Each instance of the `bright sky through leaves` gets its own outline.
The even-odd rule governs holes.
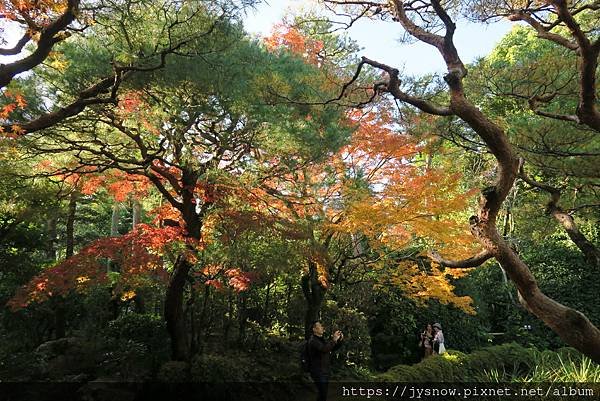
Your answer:
[[[408,45],[402,45],[398,43],[402,30],[399,24],[391,22],[387,23],[381,22],[373,23],[367,20],[360,20],[349,31],[351,37],[358,42],[363,49],[359,54],[400,68],[404,65],[404,73],[411,75],[419,75],[444,71],[444,63],[436,50],[429,46],[420,42]],[[474,24],[467,21],[462,21],[457,26],[455,41],[460,54],[464,62],[472,62],[477,58],[488,54],[492,49],[511,28],[511,24],[503,22],[488,25]],[[284,17],[291,13],[296,14],[315,6],[318,2],[313,0],[267,0],[248,13],[248,17],[245,21],[245,27],[250,33],[265,36],[269,35],[274,24],[281,22]]]
[[[401,34],[401,29],[398,24],[379,22],[375,25],[366,20],[358,21],[349,31],[351,37],[357,41],[363,49],[360,55],[399,67],[404,66],[405,73],[412,75],[419,75],[436,72],[444,72],[443,63],[436,50],[420,42],[407,45],[399,45],[398,40]],[[511,24],[504,22],[496,23],[485,26],[464,21],[458,24],[455,41],[461,56],[465,62],[470,62],[488,53],[511,28]],[[252,34],[263,36],[267,36],[272,33],[272,27],[290,13],[297,13],[315,6],[319,2],[312,0],[266,0],[254,9],[249,11],[245,23],[246,29]],[[17,40],[19,33],[8,28],[1,34],[7,42],[11,44]],[[3,62],[8,62],[15,58],[2,57]],[[374,26],[378,27],[377,32],[373,31]]]

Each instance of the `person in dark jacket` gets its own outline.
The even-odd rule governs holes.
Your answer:
[[[313,334],[309,340],[308,347],[310,374],[317,388],[318,394],[317,401],[325,401],[327,398],[327,394],[329,378],[330,353],[336,350],[341,346],[343,338],[343,333],[339,330],[334,333],[331,340],[327,341],[323,338],[324,331],[324,327],[320,321],[315,321],[312,326]]]

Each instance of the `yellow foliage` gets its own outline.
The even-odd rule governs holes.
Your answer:
[[[125,292],[120,296],[121,301],[127,301],[134,298],[136,295],[135,291],[131,290]]]
[[[47,59],[48,64],[53,68],[60,72],[64,72],[67,68],[69,66],[69,62],[68,61],[62,53],[53,51],[51,51]]]

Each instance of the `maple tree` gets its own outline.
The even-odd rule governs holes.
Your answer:
[[[250,202],[268,215],[288,218],[307,246],[305,253],[306,271],[302,279],[302,286],[307,305],[305,320],[306,336],[310,335],[310,323],[318,318],[321,305],[329,285],[344,279],[344,269],[348,270],[348,264],[363,266],[368,270],[376,270],[390,264],[398,267],[387,281],[403,288],[407,295],[424,300],[431,297],[452,303],[472,313],[470,298],[454,296],[447,276],[461,277],[467,272],[448,269],[433,269],[428,272],[419,269],[417,261],[394,261],[392,256],[385,258],[382,254],[392,254],[408,246],[417,238],[434,238],[450,246],[456,256],[464,255],[471,247],[471,241],[456,221],[443,217],[463,208],[472,191],[458,194],[459,174],[450,174],[441,169],[425,169],[416,162],[417,156],[425,150],[427,139],[416,140],[401,131],[415,126],[409,123],[402,126],[394,123],[392,104],[381,102],[370,111],[361,110],[347,114],[347,124],[356,128],[349,143],[323,163],[307,166],[292,174],[263,182],[259,192],[255,190],[252,194],[258,198]],[[322,41],[308,38],[295,27],[279,25],[267,42],[271,48],[283,48],[324,69],[333,61],[323,56],[327,54]],[[283,225],[282,230],[289,230],[289,225]],[[338,76],[338,89],[342,79]],[[266,211],[262,204],[269,204]],[[269,197],[276,199],[264,201]]]
[[[235,180],[287,169],[299,154],[309,159],[318,158],[343,140],[343,133],[335,125],[338,113],[335,107],[307,110],[287,104],[271,104],[270,91],[273,87],[289,96],[299,96],[293,91],[315,78],[312,68],[296,59],[271,54],[244,39],[243,33],[236,25],[223,23],[208,36],[201,36],[188,45],[188,50],[196,49],[198,57],[181,57],[175,62],[167,64],[139,88],[120,94],[118,108],[109,107],[85,110],[77,119],[52,130],[28,135],[24,141],[29,152],[40,157],[49,154],[63,154],[70,158],[50,174],[61,177],[87,176],[82,191],[87,191],[100,184],[116,186],[117,196],[128,188],[119,181],[119,175],[127,177],[141,176],[145,186],[149,181],[169,205],[162,223],[181,228],[185,246],[172,263],[172,269],[165,297],[165,318],[172,341],[173,358],[183,360],[189,358],[189,347],[183,313],[184,292],[190,273],[202,259],[197,256],[206,246],[211,228],[210,217],[236,188]],[[224,269],[233,288],[241,289],[248,283],[242,271]],[[259,67],[249,71],[244,65],[249,61],[262,60]],[[105,170],[117,170],[121,172],[108,179]],[[276,154],[280,162],[275,164],[271,158]],[[206,277],[209,283],[216,284],[215,278]],[[207,68],[216,64],[221,67],[217,70]],[[215,23],[208,19],[205,23],[212,27]],[[235,76],[236,80],[228,82],[225,78]],[[215,74],[220,75],[224,79],[215,79]]]
[[[161,255],[168,247],[176,245],[177,241],[184,241],[181,230],[173,227],[158,228],[141,224],[124,236],[104,238],[98,240],[86,246],[74,255],[50,268],[46,269],[18,291],[8,304],[14,311],[23,308],[34,302],[43,302],[52,297],[63,296],[74,290],[78,292],[84,292],[92,286],[100,285],[109,281],[105,263],[107,259],[119,264],[121,274],[116,292],[121,293],[121,297],[130,297],[132,288],[137,286],[136,282],[142,281],[147,277],[154,277],[159,280],[166,281],[167,273],[162,262]]]
[[[13,338],[25,337],[31,350],[48,340],[63,337],[90,340],[103,356],[129,369],[128,360],[142,361],[148,351],[162,364],[170,356],[196,380],[211,372],[212,358],[233,371],[246,363],[220,354],[223,348],[261,356],[308,335],[310,322],[322,317],[327,325],[347,332],[348,351],[338,359],[359,365],[368,360],[380,369],[417,360],[414,333],[426,319],[443,322],[451,347],[466,352],[490,342],[489,332],[505,331],[511,340],[553,347],[563,344],[516,309],[516,288],[523,304],[579,349],[589,351],[594,332],[585,317],[548,299],[540,292],[525,260],[546,292],[569,305],[589,305],[595,286],[576,294],[568,284],[594,273],[578,265],[597,266],[596,230],[597,146],[592,119],[581,117],[580,81],[588,75],[577,70],[590,54],[539,39],[536,28],[515,28],[491,54],[469,66],[469,77],[452,44],[453,18],[461,12],[455,3],[328,0],[328,11],[351,19],[337,24],[315,15],[288,19],[261,42],[243,33],[240,11],[253,2],[96,1],[92,11],[82,1],[76,16],[44,61],[3,88],[0,112],[4,132],[0,141],[0,299],[10,301],[0,318],[12,322],[0,334],[9,346],[0,347],[1,356],[10,354]],[[437,47],[448,62],[447,86],[436,76],[400,79],[398,69],[357,55],[361,50],[342,30],[363,18],[395,20],[421,39]],[[523,9],[522,14],[541,13],[551,37],[571,35],[565,21],[546,19],[555,5]],[[588,15],[596,7],[584,2],[572,12],[593,47],[595,38]],[[502,13],[486,2],[463,13],[494,18]],[[470,226],[464,225],[480,187],[485,188]],[[61,7],[39,16],[39,24],[52,23]],[[250,380],[265,374],[261,369],[254,376],[232,372],[230,378]],[[158,378],[172,366],[151,364]],[[577,334],[593,333],[583,346]],[[164,347],[156,353],[147,336]],[[593,309],[582,307],[591,319],[598,318]],[[25,51],[35,52],[37,35]],[[535,328],[524,334],[523,323]]]
[[[485,249],[472,258],[458,262],[436,257],[438,263],[456,267],[475,266],[491,258],[495,258],[515,284],[522,304],[560,336],[568,344],[573,346],[596,361],[600,361],[600,330],[581,313],[549,298],[540,290],[529,268],[499,232],[496,225],[498,215],[507,196],[515,184],[522,162],[511,144],[505,127],[486,114],[468,97],[467,70],[454,44],[454,35],[457,26],[452,16],[460,7],[436,0],[420,3],[397,1],[385,2],[365,1],[324,0],[329,4],[341,7],[353,16],[375,19],[393,20],[399,24],[408,35],[436,49],[443,58],[448,71],[444,78],[447,88],[447,92],[422,95],[404,87],[398,69],[364,56],[358,66],[357,75],[364,69],[372,68],[385,73],[385,79],[376,83],[374,89],[427,114],[460,119],[485,145],[496,161],[496,179],[481,192],[478,212],[468,220],[473,234]],[[542,39],[552,41],[574,51],[579,58],[578,92],[579,96],[575,115],[553,113],[538,108],[540,101],[551,102],[555,96],[532,98],[533,109],[548,117],[577,122],[596,130],[597,114],[595,83],[600,41],[585,28],[587,18],[594,19],[595,8],[586,2],[547,1],[539,3],[509,2],[505,4],[477,2],[473,13],[485,19],[504,16],[514,20],[521,20],[530,24]]]

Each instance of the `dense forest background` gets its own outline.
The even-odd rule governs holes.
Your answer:
[[[588,365],[583,381],[597,380],[599,359],[600,222],[600,150],[596,80],[599,47],[597,3],[591,1],[493,2],[367,2],[323,1],[329,12],[291,17],[274,28],[271,37],[256,39],[244,32],[242,21],[253,1],[72,1],[2,2],[5,62],[0,67],[2,129],[0,147],[0,381],[88,381],[102,379],[129,381],[301,381],[298,350],[312,320],[321,318],[330,333],[341,328],[346,343],[334,357],[334,376],[358,379],[419,380],[403,366],[420,363],[419,335],[427,323],[441,322],[451,356],[483,361],[488,380],[518,359],[531,369],[513,373],[523,376],[550,359],[531,352],[564,350],[552,355]],[[340,27],[359,19],[398,22],[399,30],[438,49],[449,70],[446,76],[399,77],[399,70],[366,58]],[[452,42],[453,27],[464,19],[520,21],[489,55],[468,66],[462,63]],[[444,366],[433,379],[474,379],[443,374]]]

